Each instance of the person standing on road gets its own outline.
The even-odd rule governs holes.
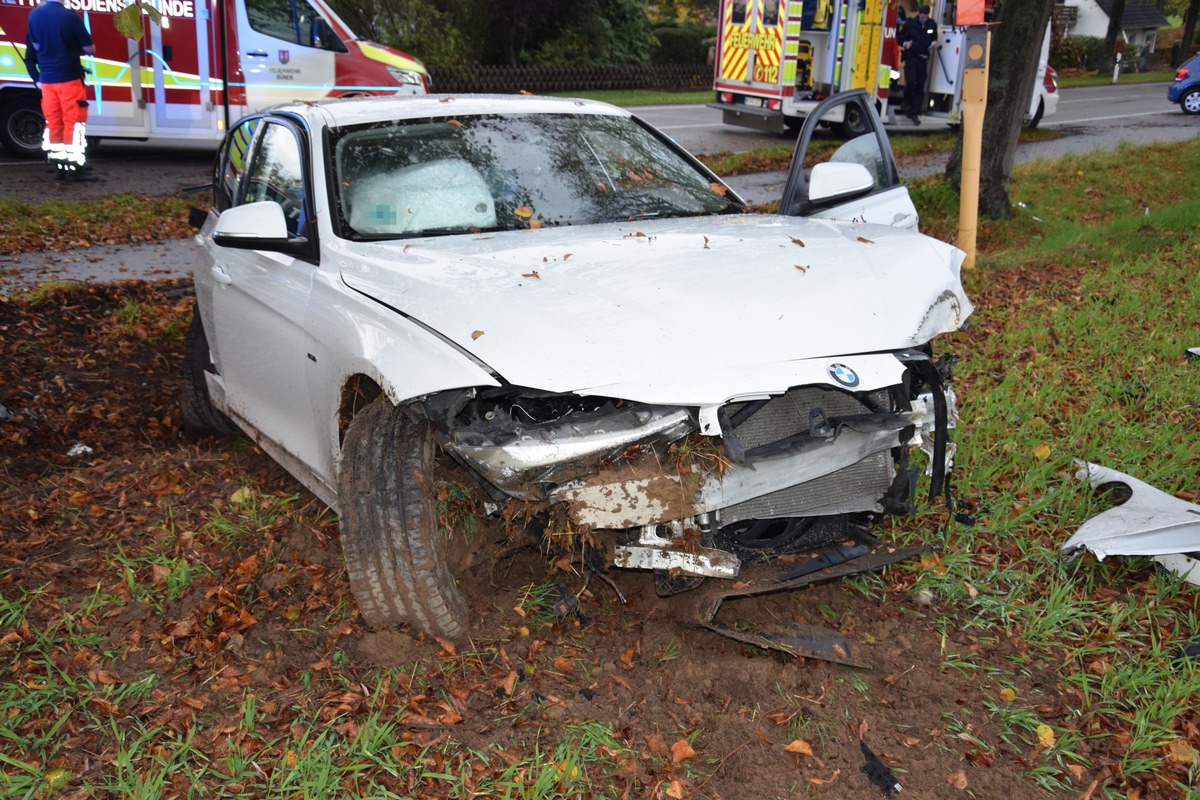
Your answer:
[[[94,54],[94,43],[80,16],[65,7],[60,0],[45,0],[29,14],[25,58],[26,68],[36,87],[41,90],[41,108],[47,124],[42,144],[59,177],[72,180],[92,180],[85,170],[85,128],[88,104],[81,56]]]
[[[925,90],[928,79],[928,66],[930,55],[937,39],[937,25],[930,17],[930,5],[920,5],[917,16],[906,20],[897,37],[904,58],[905,76],[904,99],[908,118],[916,125],[920,125],[920,116],[925,106]]]

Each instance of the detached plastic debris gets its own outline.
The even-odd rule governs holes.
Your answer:
[[[71,458],[93,455],[93,449],[89,446],[77,443],[68,450],[66,455]]]
[[[1080,468],[1076,475],[1077,479],[1089,481],[1095,489],[1112,485],[1128,488],[1129,496],[1125,502],[1086,521],[1060,549],[1060,555],[1067,560],[1075,559],[1083,548],[1090,550],[1100,561],[1111,555],[1134,556],[1151,556],[1166,569],[1177,574],[1190,583],[1200,586],[1200,510],[1200,506],[1177,498],[1121,472],[1086,462],[1076,461]]]
[[[1185,350],[1184,356],[1186,360],[1200,360],[1200,347],[1192,347]]]
[[[903,791],[903,787],[890,770],[869,748],[864,741],[860,739],[860,748],[866,761],[860,768],[874,785],[882,791],[884,797],[888,800]]]
[[[13,418],[15,415],[12,411],[2,404],[0,404],[0,421],[7,421]]]

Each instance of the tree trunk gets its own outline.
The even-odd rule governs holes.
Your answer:
[[[1107,71],[1111,72],[1114,68],[1117,39],[1121,32],[1121,26],[1126,0],[1113,0],[1104,46],[1104,62]]]
[[[1200,7],[1200,0],[1191,0],[1185,14],[1180,49],[1180,64],[1195,54],[1194,41],[1197,18]]]
[[[1030,100],[1030,92],[1035,82],[1041,47],[1055,0],[1005,0],[1000,9],[999,27],[993,29],[990,56],[987,105],[983,126],[979,203],[981,216],[991,219],[1006,219],[1013,215],[1009,196],[1015,152]],[[962,131],[946,168],[946,181],[957,190],[961,182]]]

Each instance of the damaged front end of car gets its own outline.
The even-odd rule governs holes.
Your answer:
[[[800,552],[844,536],[844,528],[810,527],[797,521],[839,519],[851,514],[911,511],[916,481],[908,456],[915,447],[928,452],[932,492],[939,493],[954,456],[949,434],[957,416],[947,361],[935,362],[921,349],[826,360],[827,383],[797,386],[776,395],[735,399],[716,406],[662,406],[606,397],[552,394],[510,387],[445,392],[422,401],[424,413],[435,423],[443,449],[480,476],[498,497],[561,505],[575,529],[617,532],[612,557],[614,566],[702,578],[736,578],[744,561],[758,555]],[[891,359],[895,368],[882,370],[866,362],[880,359]],[[863,382],[866,374],[891,376],[895,381]]]

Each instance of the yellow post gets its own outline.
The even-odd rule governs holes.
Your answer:
[[[979,196],[982,133],[987,97],[988,67],[988,54],[990,46],[990,30],[983,26],[972,26],[967,29],[965,46],[966,60],[964,66],[962,104],[963,130],[958,247],[966,252],[965,269],[973,269],[975,265]]]

